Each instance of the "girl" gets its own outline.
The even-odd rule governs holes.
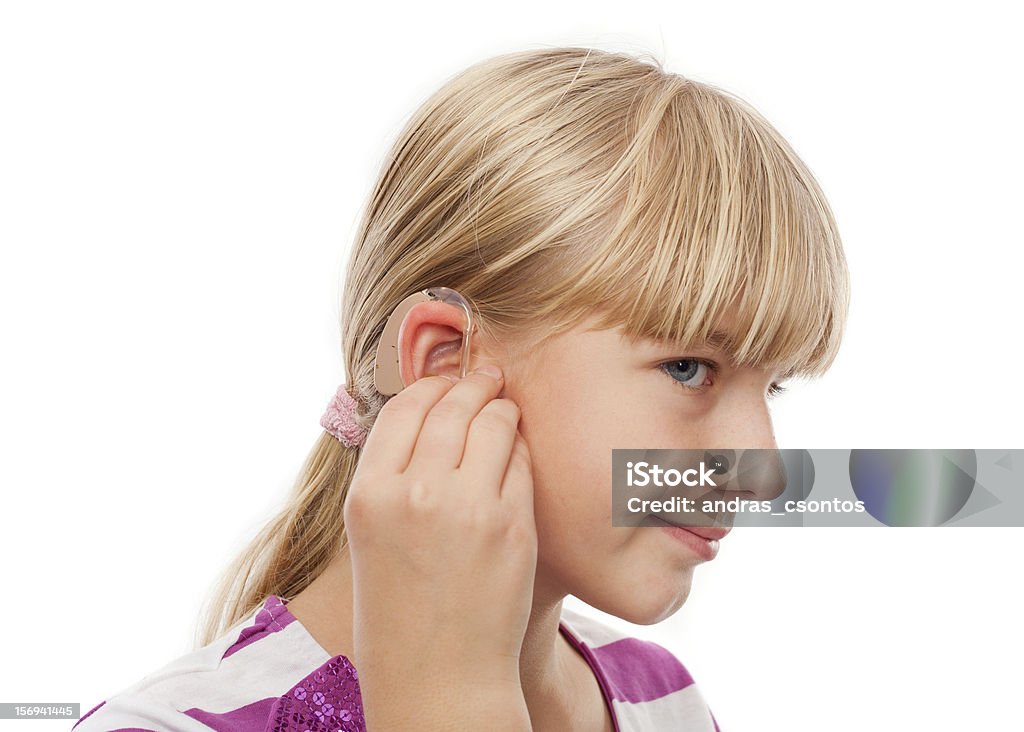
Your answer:
[[[833,214],[812,174],[769,123],[735,96],[627,55],[582,48],[556,48],[504,54],[469,67],[430,97],[400,134],[364,213],[348,266],[341,309],[346,379],[322,420],[325,431],[314,446],[288,503],[226,572],[196,650],[100,704],[75,725],[79,732],[125,728],[153,730],[716,730],[717,725],[683,664],[668,650],[561,607],[567,594],[633,623],[657,624],[684,605],[695,565],[713,557],[724,529],[679,541],[675,532],[610,525],[612,448],[776,447],[767,401],[790,376],[821,376],[837,356],[848,307],[848,273]],[[425,297],[385,324],[407,296],[435,286],[464,295],[470,310]],[[397,394],[381,392],[378,372],[396,360]]]

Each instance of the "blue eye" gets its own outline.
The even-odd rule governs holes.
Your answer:
[[[712,362],[696,358],[678,359],[660,364],[660,369],[672,378],[674,383],[687,391],[696,392],[704,391],[708,385],[704,384],[710,371],[711,376],[716,376],[719,371],[717,365]],[[772,383],[768,388],[767,397],[772,398],[786,391],[786,388],[776,383]]]
[[[707,378],[707,373],[717,374],[718,370],[714,363],[701,359],[688,358],[679,359],[661,364],[660,368],[671,377],[678,386],[691,391],[702,391],[704,387],[703,383]]]

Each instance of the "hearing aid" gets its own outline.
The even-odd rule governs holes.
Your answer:
[[[396,394],[404,388],[399,366],[398,338],[402,322],[411,308],[420,302],[439,301],[458,307],[465,314],[465,323],[462,334],[460,373],[460,377],[466,377],[469,363],[471,335],[478,329],[470,302],[456,290],[445,287],[431,287],[411,294],[401,301],[392,312],[386,322],[377,346],[374,373],[374,385],[378,392],[388,396]]]

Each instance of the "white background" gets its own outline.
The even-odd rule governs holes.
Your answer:
[[[835,368],[817,383],[796,387],[776,403],[780,447],[1024,448],[1020,367],[1022,242],[1019,29],[1003,5],[763,3],[437,3],[373,11],[340,4],[37,2],[0,5],[0,297],[3,355],[0,361],[0,560],[2,567],[0,702],[81,702],[81,712],[189,649],[196,615],[217,574],[279,506],[320,430],[317,420],[342,377],[338,317],[340,279],[361,207],[388,148],[408,114],[448,76],[489,55],[524,48],[579,44],[656,56],[672,71],[723,87],[752,103],[786,136],[820,181],[836,213],[852,272],[853,299],[847,338]],[[724,731],[1021,729],[1021,572],[1024,529],[875,529],[737,530],[713,563],[698,569],[690,602],[668,622],[644,628],[590,612],[676,651],[701,686]],[[71,722],[0,722],[1,730],[67,730]]]

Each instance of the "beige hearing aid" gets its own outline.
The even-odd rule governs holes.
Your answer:
[[[374,375],[375,388],[381,393],[388,396],[396,394],[405,387],[402,380],[399,367],[398,338],[400,328],[405,316],[416,303],[434,300],[445,302],[460,308],[465,313],[465,325],[463,332],[461,349],[460,376],[465,377],[467,373],[470,354],[470,339],[476,328],[472,308],[468,300],[456,290],[445,287],[433,287],[411,294],[399,303],[387,320],[377,347]]]

